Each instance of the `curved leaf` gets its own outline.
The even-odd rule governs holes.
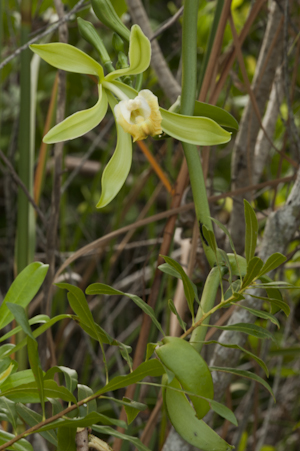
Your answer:
[[[132,145],[131,136],[123,130],[123,128],[116,122],[117,130],[117,143],[115,151],[112,157],[103,171],[101,183],[102,191],[100,199],[96,206],[98,208],[102,208],[112,201],[119,192],[124,184],[131,167],[132,157]],[[108,92],[108,98],[112,111],[117,103],[114,97]]]
[[[149,40],[144,34],[141,29],[138,25],[133,25],[131,29],[130,37],[129,52],[129,56],[130,66],[127,68],[117,70],[107,75],[105,78],[106,81],[110,81],[121,76],[128,75],[135,75],[143,72],[149,67],[151,58],[151,45]]]
[[[67,71],[77,73],[94,75],[98,76],[101,81],[104,75],[102,66],[96,61],[88,55],[75,47],[71,45],[63,43],[50,43],[48,44],[34,44],[30,46],[31,50],[52,66]]]
[[[260,276],[265,274],[275,269],[286,261],[286,257],[280,253],[274,253],[268,258],[263,267],[260,273]]]
[[[234,130],[238,130],[239,126],[235,118],[229,113],[225,110],[219,107],[202,102],[198,101],[195,101],[194,112],[194,116],[202,116],[207,117],[213,120],[221,126],[227,128],[229,128]]]
[[[48,144],[74,139],[85,134],[86,133],[97,126],[102,120],[106,114],[108,105],[107,96],[105,91],[100,84],[98,87],[99,91],[99,98],[96,104],[91,108],[77,112],[67,118],[55,126],[44,136],[43,141]]]
[[[10,287],[0,307],[0,330],[12,321],[14,317],[10,310],[6,306],[7,302],[20,305],[25,308],[30,302],[36,294],[43,282],[48,270],[48,266],[38,262],[34,262],[29,265],[19,274]]]
[[[161,126],[164,132],[173,137],[181,141],[197,145],[201,145],[208,146],[222,144],[229,142],[231,138],[231,133],[226,131],[211,119],[204,117],[186,116],[171,112],[160,107],[160,112],[162,116],[162,121]]]
[[[10,447],[5,449],[13,450],[18,451],[33,451],[33,448],[31,444],[25,439],[21,439],[16,442]],[[2,430],[0,432],[0,445],[3,445],[10,440],[16,437],[15,436],[15,435]]]

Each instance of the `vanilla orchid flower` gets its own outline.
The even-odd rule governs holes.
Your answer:
[[[30,45],[31,50],[36,53],[47,62],[56,68],[76,73],[94,75],[98,80],[98,100],[93,107],[73,114],[55,126],[44,136],[43,141],[48,144],[69,140],[83,135],[98,125],[105,116],[109,104],[116,119],[117,133],[117,143],[115,151],[103,172],[101,184],[102,188],[101,197],[96,207],[100,208],[106,206],[115,197],[122,187],[128,175],[132,160],[132,136],[134,141],[145,139],[149,136],[159,135],[163,132],[179,140],[198,145],[214,145],[226,143],[231,139],[231,133],[223,129],[220,125],[236,128],[236,122],[232,116],[219,108],[197,102],[195,108],[195,116],[186,116],[167,111],[159,106],[157,97],[149,90],[137,91],[116,79],[123,76],[137,75],[144,72],[150,66],[151,52],[150,42],[137,24],[131,28],[129,47],[129,67],[113,71],[105,76],[102,66],[95,60],[85,53],[70,44],[57,43]],[[211,118],[216,118],[217,123]]]

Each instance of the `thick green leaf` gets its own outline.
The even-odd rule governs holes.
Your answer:
[[[157,377],[163,375],[165,371],[162,365],[159,361],[155,359],[151,359],[143,363],[131,373],[127,375],[118,376],[114,378],[105,386],[96,392],[97,395],[100,395],[109,391],[113,391],[117,389],[123,388],[141,381],[143,379],[147,376]]]
[[[178,313],[177,309],[176,308],[172,299],[169,299],[168,302],[168,306],[172,313],[176,316],[181,328],[186,332],[186,324],[182,319]]]
[[[263,379],[254,373],[247,371],[242,370],[238,370],[234,368],[220,367],[210,367],[211,372],[212,371],[218,371],[230,373],[238,376],[245,377],[260,383],[261,384],[269,391],[275,402],[275,398],[272,390],[268,383]]]
[[[262,267],[263,267],[263,261],[258,257],[253,257],[249,262],[248,260],[247,272],[245,277],[243,281],[242,288],[246,288],[247,287],[258,277]]]
[[[160,112],[162,116],[162,121],[161,126],[164,132],[176,139],[192,144],[204,146],[208,146],[222,144],[229,142],[232,134],[226,131],[211,119],[202,117],[186,116],[168,111],[160,107]]]
[[[265,274],[275,269],[286,261],[286,257],[280,253],[274,253],[268,258],[263,267],[260,273],[260,276]]]
[[[239,126],[235,118],[229,113],[225,110],[219,107],[208,104],[203,102],[195,101],[194,112],[194,116],[200,116],[207,117],[213,120],[221,126],[229,129],[238,130]]]
[[[14,431],[16,431],[17,425],[17,421],[18,417],[17,415],[16,404],[12,401],[4,397],[0,397],[0,413],[4,414],[5,415],[7,420],[12,426]]]
[[[256,299],[260,299],[268,302],[275,306],[278,309],[282,309],[286,316],[289,316],[290,312],[290,308],[288,304],[284,301],[277,298],[264,297],[260,296],[256,296],[252,294],[250,294],[250,296]]]
[[[132,144],[131,135],[125,132],[121,126],[116,121],[117,135],[117,144],[113,155],[103,171],[101,182],[102,191],[100,199],[97,204],[97,208],[102,208],[111,202],[119,192],[123,186],[125,182],[131,167],[132,157]],[[117,103],[114,97],[108,92],[108,100],[111,108],[114,114],[114,107]]]
[[[74,427],[62,427],[58,429],[58,435],[57,433],[58,442],[57,451],[76,451],[76,448],[77,449],[75,440],[77,429]]]
[[[88,109],[77,112],[67,118],[55,126],[44,136],[43,141],[48,144],[50,144],[73,139],[83,135],[97,126],[102,120],[106,114],[108,105],[106,91],[102,88],[102,84],[98,86],[99,96],[97,103],[92,107]]]
[[[261,327],[254,324],[241,323],[237,323],[235,324],[228,325],[226,326],[222,326],[210,325],[207,327],[213,327],[222,330],[230,330],[245,333],[252,336],[263,339],[269,338],[274,341],[275,341],[275,339],[273,335],[267,330]]]
[[[273,315],[268,312],[251,308],[246,306],[242,304],[239,304],[239,307],[249,311],[250,312],[257,317],[269,320],[279,328],[280,328],[280,325],[278,319]]]
[[[105,80],[110,81],[121,76],[130,75],[135,75],[144,72],[149,67],[151,58],[151,45],[149,40],[144,34],[141,29],[138,25],[133,25],[131,29],[130,37],[129,50],[129,56],[130,66],[127,68],[117,70],[105,76]]]
[[[33,451],[33,447],[32,446],[28,441],[24,439],[20,439],[11,446],[5,448],[6,450],[23,451]],[[0,430],[0,443],[1,447],[3,445],[10,440],[16,437],[15,436],[15,435],[2,430]]]
[[[91,425],[92,429],[97,432],[101,434],[104,434],[119,438],[123,440],[127,441],[131,443],[140,451],[151,451],[148,447],[141,442],[138,438],[127,435],[113,429],[109,427],[105,426]]]
[[[164,399],[168,415],[174,427],[184,440],[199,449],[206,451],[218,450],[219,451],[230,451],[233,447],[227,443],[202,420],[199,420],[195,415],[195,411],[183,392],[171,389],[172,388],[166,388],[164,392]],[[181,389],[179,382],[175,378],[169,386],[177,389]]]
[[[241,351],[250,357],[250,359],[252,359],[256,361],[261,367],[264,371],[266,374],[268,378],[269,376],[269,371],[264,361],[254,354],[242,347],[238,345],[234,344],[224,344],[224,343],[213,340],[209,341],[204,341],[205,345],[213,344],[217,344],[224,347],[230,348],[237,349]]]
[[[10,287],[0,307],[0,330],[12,321],[14,317],[6,305],[7,302],[20,305],[25,308],[35,296],[44,280],[49,266],[38,262],[34,262],[29,265],[19,274]]]
[[[48,63],[56,68],[75,73],[95,75],[102,81],[104,75],[102,66],[92,58],[85,53],[75,47],[68,44],[60,43],[50,43],[48,44],[34,44],[30,46],[31,50],[37,54]]]
[[[162,256],[166,262],[167,263],[172,267],[180,274],[184,289],[185,296],[187,300],[188,306],[192,316],[193,319],[194,317],[194,308],[193,304],[195,295],[194,296],[194,291],[193,287],[189,278],[183,269],[180,264],[173,259],[169,257],[165,256]]]
[[[138,409],[132,405],[131,400],[127,398],[123,398],[124,403],[124,407],[127,417],[127,419],[128,425],[132,423],[139,413],[140,411],[140,409]]]
[[[27,407],[23,404],[19,403],[16,404],[14,403],[19,416],[23,419],[25,423],[29,425],[31,427],[41,422],[42,422],[42,415],[39,414]],[[55,446],[57,447],[57,436],[56,431],[52,430],[48,432],[41,432],[40,434],[47,440]],[[0,402],[1,404],[1,400],[4,398],[0,398]]]
[[[54,366],[47,371],[44,377],[44,380],[53,379],[55,373],[60,372],[58,373],[63,373],[65,380],[66,387],[71,393],[76,389],[78,381],[78,376],[76,371],[75,370],[68,367],[62,366]]]
[[[86,290],[86,294],[93,295],[105,294],[106,295],[120,295],[129,297],[137,306],[141,308],[142,311],[148,315],[159,330],[164,336],[164,333],[159,322],[157,320],[154,311],[151,306],[150,306],[137,296],[129,293],[125,293],[121,291],[115,289],[105,284],[100,283],[96,283],[90,285]]]
[[[247,262],[245,258],[239,255],[235,254],[228,253],[227,255],[231,266],[233,275],[240,276],[240,277],[245,275],[247,271]]]
[[[244,199],[244,210],[246,227],[245,236],[245,253],[247,264],[254,256],[256,247],[258,231],[258,224],[255,212],[248,201]]]
[[[0,396],[4,396],[16,402],[29,403],[36,403],[40,401],[39,390],[35,381],[30,383],[26,384],[19,385],[15,387],[1,392]],[[76,403],[76,399],[66,388],[62,386],[58,386],[55,381],[51,380],[45,380],[44,383],[44,394],[45,398],[58,398],[68,402]]]

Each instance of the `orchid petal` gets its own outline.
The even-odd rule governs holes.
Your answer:
[[[55,67],[66,71],[84,74],[96,75],[102,81],[104,74],[102,66],[96,61],[85,53],[75,47],[68,44],[60,43],[50,43],[48,44],[34,44],[30,46],[31,50],[37,54],[48,63]]]
[[[67,118],[52,128],[44,137],[43,141],[48,144],[64,141],[76,138],[83,135],[98,125],[104,117],[107,111],[108,103],[106,91],[99,84],[99,98],[97,103],[91,108],[77,112]]]
[[[143,72],[149,67],[151,58],[151,45],[149,40],[144,34],[138,25],[134,25],[131,29],[129,51],[129,56],[130,66],[127,68],[117,70],[108,74],[105,78],[106,81],[110,81],[121,76],[128,75],[135,75]]]
[[[227,143],[231,138],[231,134],[218,125],[216,122],[209,118],[193,116],[186,116],[170,112],[160,107],[160,111],[162,116],[162,121],[161,126],[165,133],[181,141],[197,145],[202,145],[207,146]]]
[[[131,136],[123,130],[121,126],[116,122],[117,130],[117,145],[114,153],[103,172],[101,184],[102,186],[102,191],[100,199],[97,205],[97,208],[102,208],[112,201],[121,189],[124,184],[130,170],[132,159],[132,145]],[[109,104],[113,112],[117,102],[113,96],[109,92],[107,93]]]

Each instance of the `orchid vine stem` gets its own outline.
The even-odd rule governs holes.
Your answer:
[[[182,41],[182,86],[181,109],[181,114],[193,116],[194,110],[197,82],[197,23],[199,0],[186,0],[184,5]],[[204,224],[209,230],[213,231],[203,172],[200,158],[197,147],[194,144],[182,143],[187,164],[194,199],[196,216],[200,227]],[[211,267],[216,264],[216,258],[211,248],[207,245],[201,233],[200,234],[205,254]]]

